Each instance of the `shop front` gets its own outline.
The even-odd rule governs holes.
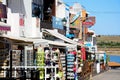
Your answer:
[[[38,77],[42,80],[44,79],[47,80],[53,79],[56,80],[58,79],[63,80],[68,80],[77,78],[77,76],[75,77],[77,70],[76,72],[77,64],[75,64],[77,60],[76,57],[76,47],[77,49],[76,45],[66,43],[55,41],[48,40],[44,39],[33,39],[34,45],[34,46],[36,50],[35,55],[36,53],[36,58],[35,63],[37,67],[40,71],[40,76]]]
[[[33,57],[32,59],[33,55],[33,44],[32,42],[27,40],[23,38],[12,37],[8,36],[10,37],[6,36],[0,36],[0,53],[1,51],[0,56],[0,78],[20,78],[22,76],[23,70],[24,69],[28,68],[25,66],[29,66],[33,65],[33,59],[32,61]]]

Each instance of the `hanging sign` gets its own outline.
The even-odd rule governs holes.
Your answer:
[[[22,28],[24,25],[24,16],[25,15],[21,14],[18,16],[20,17],[19,20],[19,24]]]
[[[83,27],[86,27],[91,28],[89,27],[94,26],[95,22],[95,17],[89,17],[83,22],[82,23]]]

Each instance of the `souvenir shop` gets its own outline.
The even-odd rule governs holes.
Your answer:
[[[77,52],[77,46],[72,44],[62,43],[64,42],[53,41],[41,39],[37,40],[38,39],[34,40],[34,47],[36,51],[35,50],[36,58],[35,63],[37,67],[40,71],[40,72],[39,76],[41,80],[51,80],[49,79],[58,80],[72,80],[77,79],[77,70],[78,66],[77,63],[78,61],[76,56],[78,55]]]
[[[6,36],[0,36],[0,77],[4,77],[4,78],[8,77],[8,78],[12,77],[10,78],[15,77],[20,77],[21,75],[21,68],[25,68],[25,66],[29,66],[33,65],[33,43],[30,41],[23,38],[12,37],[8,36],[10,37]]]

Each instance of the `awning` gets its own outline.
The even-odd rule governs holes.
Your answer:
[[[92,30],[88,30],[87,34],[94,35],[94,31]]]
[[[34,42],[29,40],[30,39],[19,37],[6,35],[1,35],[0,37],[6,38],[10,40],[13,40],[15,42],[13,43],[19,44],[32,43]]]
[[[71,44],[83,46],[83,45],[72,40],[68,38],[54,30],[43,29],[43,32],[45,32],[54,36],[62,40]]]
[[[28,43],[36,45],[35,46],[40,44],[47,45],[52,45],[64,47],[72,48],[72,49],[76,48],[76,45],[66,43],[55,41],[48,40],[39,38],[27,38],[17,37],[6,35],[1,35],[0,37],[6,38],[12,40],[14,40],[16,44],[27,45],[25,44],[27,43],[28,45]],[[18,43],[16,43],[16,42],[17,42]]]
[[[11,40],[13,40],[21,44],[30,43],[40,45],[38,44],[50,45],[63,46],[64,47],[75,48],[76,46],[77,45],[65,43],[61,42],[48,40],[39,38],[25,38],[12,36],[6,35],[1,35],[0,37],[7,38]]]
[[[5,31],[11,31],[10,25],[7,24],[3,22],[0,22],[0,30]]]
[[[74,47],[76,46],[72,44],[62,43],[64,42],[53,41],[44,39],[40,39],[39,38],[35,39],[30,39],[28,40],[33,41],[33,43],[37,45],[41,44],[48,45],[53,45],[66,47]]]

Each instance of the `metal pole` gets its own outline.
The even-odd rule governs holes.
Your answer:
[[[65,60],[66,62],[66,79],[64,80],[67,80],[67,52],[68,52],[66,48]]]
[[[12,79],[12,50],[10,50],[10,79]]]
[[[80,28],[79,26],[80,31],[78,36],[80,40],[83,39],[83,35],[82,31],[83,33],[82,21],[80,18]]]
[[[94,48],[94,61],[96,61],[96,57],[95,50],[95,46]]]

